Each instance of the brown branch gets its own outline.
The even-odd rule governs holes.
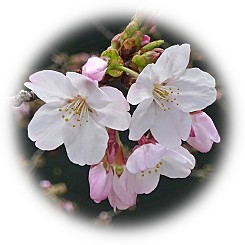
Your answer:
[[[24,102],[29,102],[33,101],[38,98],[37,97],[34,93],[35,92],[31,91],[20,90],[18,94],[14,96],[9,98],[9,99],[12,103],[14,107],[19,107]]]

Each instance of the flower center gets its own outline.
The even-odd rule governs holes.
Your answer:
[[[157,104],[165,111],[172,109],[168,106],[168,103],[172,103],[178,105],[179,105],[176,98],[180,93],[180,89],[172,86],[165,86],[161,84],[155,84],[153,90],[153,95]]]
[[[144,177],[146,173],[147,174],[150,174],[155,172],[156,174],[158,172],[160,168],[164,163],[162,162],[158,162],[160,163],[156,164],[155,168],[148,169],[144,171],[141,171],[141,176]]]
[[[70,122],[72,123],[72,127],[76,127],[78,125],[82,126],[83,121],[88,122],[89,120],[89,113],[93,111],[88,107],[88,106],[86,102],[82,97],[79,96],[73,99],[69,99],[68,98],[67,103],[63,108],[59,108],[59,110],[61,113],[62,111],[61,116],[65,121],[66,122]]]

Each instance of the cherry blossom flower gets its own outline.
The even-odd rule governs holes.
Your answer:
[[[127,98],[128,102],[133,105],[139,104],[133,114],[130,126],[130,130],[129,139],[134,140],[138,140],[146,131],[150,129],[152,134],[157,141],[161,144],[168,147],[175,147],[181,145],[181,139],[185,141],[188,137],[191,129],[191,119],[189,113],[194,111],[203,109],[214,102],[216,98],[215,81],[211,75],[196,68],[186,69],[189,61],[190,47],[187,43],[180,46],[177,45],[167,48],[159,58],[156,63],[147,65],[139,75],[135,83],[130,87]]]
[[[197,111],[199,112],[191,113],[192,124],[192,128],[193,132],[187,140],[187,143],[199,151],[203,153],[209,152],[212,146],[213,142],[218,143],[220,142],[220,137],[216,128],[212,120],[206,113],[202,111]]]
[[[115,88],[109,87],[100,87],[89,78],[83,75],[69,71],[66,76],[58,72],[49,70],[46,70],[35,73],[29,77],[31,82],[24,83],[29,88],[41,99],[46,102],[35,114],[28,126],[28,135],[31,140],[36,142],[36,146],[43,150],[51,150],[55,149],[64,143],[69,158],[72,162],[80,165],[89,164],[101,161],[105,153],[108,140],[108,135],[106,127],[119,130],[126,130],[130,122],[129,105],[121,92]]]
[[[160,175],[164,175],[170,178],[184,178],[188,176],[191,172],[195,165],[195,159],[192,154],[190,154],[188,150],[180,146],[173,149],[167,148],[159,144],[154,144],[150,143],[141,146],[132,153],[129,157],[126,164],[127,169],[132,173],[136,175],[134,183],[134,191],[138,194],[148,194],[154,190],[157,186],[160,178]]]
[[[120,147],[116,154],[116,156],[113,164],[108,163],[105,157],[101,163],[91,166],[89,173],[90,197],[97,203],[99,203],[107,198],[108,198],[110,204],[114,209],[115,212],[117,210],[115,209],[124,210],[131,206],[135,205],[136,201],[136,194],[133,190],[134,182],[134,178],[135,176],[128,171],[125,166],[125,161],[122,153],[122,149]]]
[[[105,74],[108,64],[108,62],[98,57],[90,57],[87,62],[82,68],[82,74],[92,79],[92,80],[101,81],[103,78]]]

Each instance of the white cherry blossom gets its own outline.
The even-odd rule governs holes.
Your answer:
[[[129,157],[126,164],[127,169],[133,174],[135,174],[134,187],[134,191],[138,194],[148,194],[154,190],[157,186],[160,178],[160,175],[164,175],[170,178],[184,178],[188,176],[191,172],[195,165],[195,159],[192,154],[190,154],[188,150],[180,146],[173,149],[167,148],[159,144],[154,144],[150,143],[141,146],[132,153]]]
[[[108,135],[106,127],[118,130],[126,130],[129,126],[130,121],[129,106],[126,100],[121,92],[115,88],[111,87],[98,87],[98,83],[83,75],[69,71],[66,76],[59,72],[48,70],[43,71],[37,72],[30,76],[30,82],[25,83],[25,86],[29,88],[41,99],[46,102],[35,114],[28,126],[28,135],[31,140],[36,142],[36,146],[43,150],[51,150],[55,149],[64,143],[69,158],[72,162],[80,165],[89,164],[100,161],[104,156],[108,140]]]
[[[186,69],[189,61],[190,47],[187,43],[180,46],[177,45],[167,48],[159,58],[156,63],[147,65],[139,75],[135,83],[130,87],[127,98],[128,102],[133,105],[139,104],[133,114],[130,126],[130,130],[129,139],[134,140],[138,140],[146,131],[150,129],[152,134],[157,141],[163,145],[170,147],[175,147],[180,145],[182,140],[187,140],[191,127],[191,119],[189,113],[194,111],[203,109],[214,102],[216,98],[215,81],[211,75],[196,68]]]

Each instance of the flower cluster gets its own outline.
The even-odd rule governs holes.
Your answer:
[[[81,166],[91,165],[88,178],[90,186],[90,197],[97,203],[108,198],[110,205],[115,209],[124,210],[136,204],[136,198],[138,194],[149,194],[157,187],[161,174],[170,178],[183,178],[188,177],[195,165],[195,158],[188,150],[181,146],[183,140],[200,152],[207,152],[211,149],[213,142],[219,143],[220,138],[214,124],[209,116],[202,110],[213,103],[216,99],[215,80],[211,75],[197,68],[187,68],[190,56],[190,44],[174,45],[164,50],[158,47],[163,44],[163,40],[150,42],[150,37],[144,33],[150,28],[141,19],[136,16],[123,32],[117,35],[112,39],[111,46],[98,57],[91,57],[79,72],[68,72],[64,75],[58,72],[50,70],[39,71],[30,76],[30,82],[25,83],[26,87],[30,89],[45,103],[35,114],[28,126],[28,135],[38,148],[44,150],[52,150],[64,144],[70,161]],[[119,131],[129,130],[129,139],[138,143],[129,153],[120,140]],[[126,99],[119,89],[110,86],[110,81],[120,77],[128,92]],[[137,106],[131,117],[130,111],[130,104]]]

